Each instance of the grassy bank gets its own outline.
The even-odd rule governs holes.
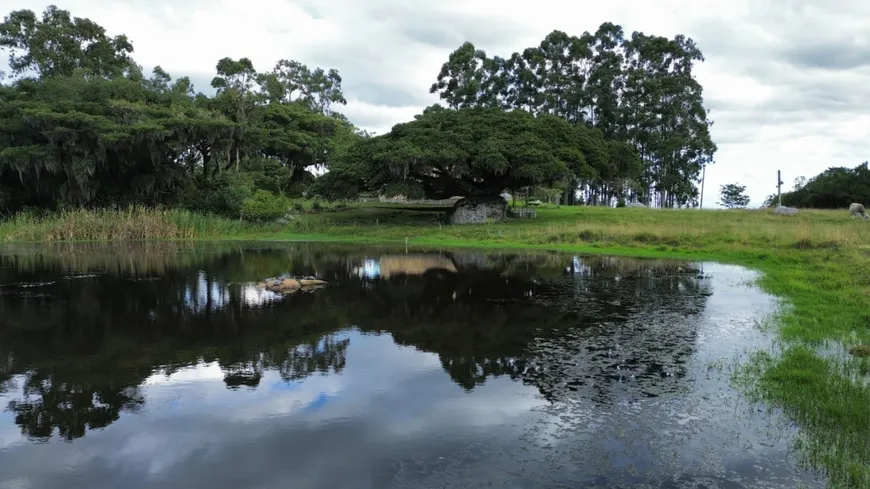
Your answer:
[[[257,226],[169,211],[160,217],[130,214],[137,224],[103,223],[114,219],[125,220],[123,213],[87,216],[90,231],[77,233],[72,229],[86,217],[72,213],[36,221],[22,217],[0,224],[0,240],[187,238],[218,237],[280,239],[324,239],[351,242],[397,242],[421,245],[556,249],[579,252],[713,260],[749,266],[764,272],[761,288],[782,298],[785,306],[776,318],[784,350],[779,355],[759,354],[742,374],[749,392],[786,411],[802,428],[801,451],[807,463],[826,470],[834,488],[870,487],[870,359],[870,223],[850,219],[846,211],[804,211],[795,216],[778,216],[766,211],[717,211],[585,208],[579,207],[541,208],[536,219],[470,226],[439,225],[440,208],[368,204],[330,212],[302,213],[285,226]],[[150,234],[143,229],[171,229]]]

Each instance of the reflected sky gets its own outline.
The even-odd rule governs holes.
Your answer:
[[[103,399],[141,399],[134,409],[121,408],[110,423],[69,439],[27,437],[22,428],[21,409],[0,412],[0,488],[94,487],[99,488],[240,487],[381,488],[428,487],[547,487],[762,488],[823,487],[823,481],[797,468],[790,455],[793,427],[745,400],[727,384],[730,371],[710,367],[742,361],[747,349],[770,344],[756,324],[775,308],[775,301],[751,285],[755,274],[725,265],[642,262],[566,256],[531,257],[475,255],[414,257],[400,259],[382,251],[338,250],[327,256],[297,248],[221,255],[218,261],[182,265],[151,281],[130,281],[103,271],[68,288],[61,277],[39,300],[13,291],[0,295],[2,353],[10,359],[0,405],[37,406],[40,396],[71,403],[64,410],[42,406],[56,424]],[[327,278],[329,287],[300,295],[264,294],[252,284],[264,277],[280,274],[289,261],[303,274]],[[121,289],[130,296],[123,307],[107,291]],[[112,314],[105,322],[88,309],[95,305]],[[95,318],[96,331],[70,319]],[[389,263],[389,277],[377,272],[381,263]],[[17,283],[30,279],[22,267]],[[84,403],[76,394],[96,396]],[[69,305],[82,305],[70,316]]]

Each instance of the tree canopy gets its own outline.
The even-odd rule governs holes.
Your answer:
[[[39,19],[31,10],[13,11],[0,23],[0,47],[8,51],[13,78],[0,88],[0,212],[10,212],[26,207],[55,209],[59,206],[174,203],[195,200],[210,192],[225,191],[232,185],[246,188],[222,200],[240,200],[259,184],[269,190],[285,191],[308,175],[307,168],[328,163],[338,147],[346,146],[357,130],[335,109],[346,102],[341,91],[341,78],[336,70],[310,69],[298,61],[280,60],[270,72],[258,73],[249,58],[217,60],[213,96],[195,92],[189,77],[174,79],[158,65],[149,78],[132,59],[133,45],[123,34],[110,38],[102,27],[87,19],[72,17],[70,13],[50,5]],[[220,206],[205,205],[203,210],[221,211]],[[228,179],[225,173],[232,170],[240,177]]]
[[[558,30],[552,32],[539,44],[507,57],[489,56],[469,42],[463,44],[448,57],[431,88],[450,108],[497,107],[506,110],[525,110],[536,115],[547,114],[562,118],[576,125],[582,124],[599,129],[606,138],[628,144],[636,151],[642,162],[642,172],[625,179],[604,173],[577,177],[575,181],[589,204],[605,203],[621,195],[662,206],[695,204],[698,194],[696,183],[704,166],[712,163],[716,148],[710,136],[711,122],[703,102],[702,88],[692,73],[693,66],[705,58],[692,39],[679,34],[672,39],[635,32],[627,39],[621,26],[603,22],[596,32],[573,36]]]
[[[414,120],[396,125],[389,134],[374,137],[356,127],[339,112],[346,103],[340,73],[334,68],[309,67],[296,59],[280,59],[269,71],[258,71],[251,59],[226,57],[215,61],[215,77],[201,94],[187,77],[174,78],[158,65],[147,75],[134,59],[133,42],[122,34],[109,34],[102,26],[51,5],[40,15],[28,10],[11,11],[0,24],[0,47],[8,56],[11,76],[0,83],[0,214],[28,208],[45,209],[126,204],[167,204],[238,216],[241,202],[258,190],[293,196],[307,190],[341,198],[363,191],[424,196],[484,195],[524,186],[563,190],[570,204],[578,190],[585,203],[611,205],[617,200],[635,199],[661,206],[693,205],[696,201],[698,176],[715,152],[702,92],[691,70],[704,57],[691,39],[678,35],[671,39],[634,32],[629,38],[618,25],[604,22],[596,32],[573,36],[554,30],[539,44],[507,57],[490,56],[467,41],[449,55],[431,88],[445,104],[429,107]],[[326,177],[314,179],[313,169],[330,169]]]
[[[796,179],[795,191],[782,193],[782,205],[803,208],[818,208],[827,209],[848,208],[851,203],[870,204],[870,172],[867,161],[854,168],[835,167],[829,168],[820,174],[808,180],[802,178]],[[768,198],[768,204],[772,205],[776,200],[775,195]]]
[[[727,208],[744,208],[750,203],[750,198],[745,192],[746,187],[737,183],[732,183],[730,184],[722,185],[720,188],[720,204]]]
[[[505,111],[498,108],[469,108],[453,110],[436,105],[427,109],[413,121],[396,125],[389,134],[359,141],[343,164],[335,165],[329,175],[336,182],[356,182],[356,187],[391,194],[400,194],[438,199],[456,196],[480,196],[497,195],[503,190],[541,184],[551,184],[556,180],[577,177],[591,179],[603,174],[619,174],[629,178],[640,169],[638,160],[626,145],[606,140],[600,131],[581,125],[572,125],[565,119],[545,114],[537,116],[522,110]]]

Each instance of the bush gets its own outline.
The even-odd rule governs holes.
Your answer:
[[[241,214],[244,219],[254,221],[269,221],[277,219],[284,216],[289,206],[289,202],[284,196],[277,196],[266,190],[257,190],[252,196],[244,201],[241,207]]]
[[[249,180],[242,175],[224,173],[213,178],[207,179],[200,178],[187,184],[179,196],[179,205],[187,210],[207,214],[212,214],[234,218],[240,217],[242,212],[242,203],[253,195],[252,185]]]
[[[312,204],[312,211],[317,212],[321,211],[323,208],[322,204],[318,201],[314,201]]]
[[[335,171],[331,171],[315,179],[308,189],[310,194],[328,200],[336,200],[350,198],[354,199],[358,197],[361,184],[352,177],[348,176],[340,171]]]
[[[394,182],[396,183],[391,183],[385,186],[383,194],[387,197],[403,196],[410,200],[416,200],[425,199],[426,197],[422,187],[416,184],[403,182]]]

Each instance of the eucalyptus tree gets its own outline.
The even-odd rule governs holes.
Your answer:
[[[507,110],[524,110],[534,114],[549,114],[599,129],[607,138],[629,144],[639,155],[643,164],[642,172],[631,164],[590,181],[575,179],[574,189],[580,188],[589,203],[609,203],[619,197],[634,197],[663,206],[688,205],[697,197],[696,185],[701,169],[712,162],[716,147],[710,136],[710,126],[700,86],[691,70],[703,57],[693,40],[679,34],[672,39],[635,32],[628,40],[621,27],[609,22],[600,25],[596,32],[573,36],[557,30],[547,35],[539,45],[527,48],[506,58],[490,57],[467,41],[449,56],[431,89],[452,109],[499,106]]]

